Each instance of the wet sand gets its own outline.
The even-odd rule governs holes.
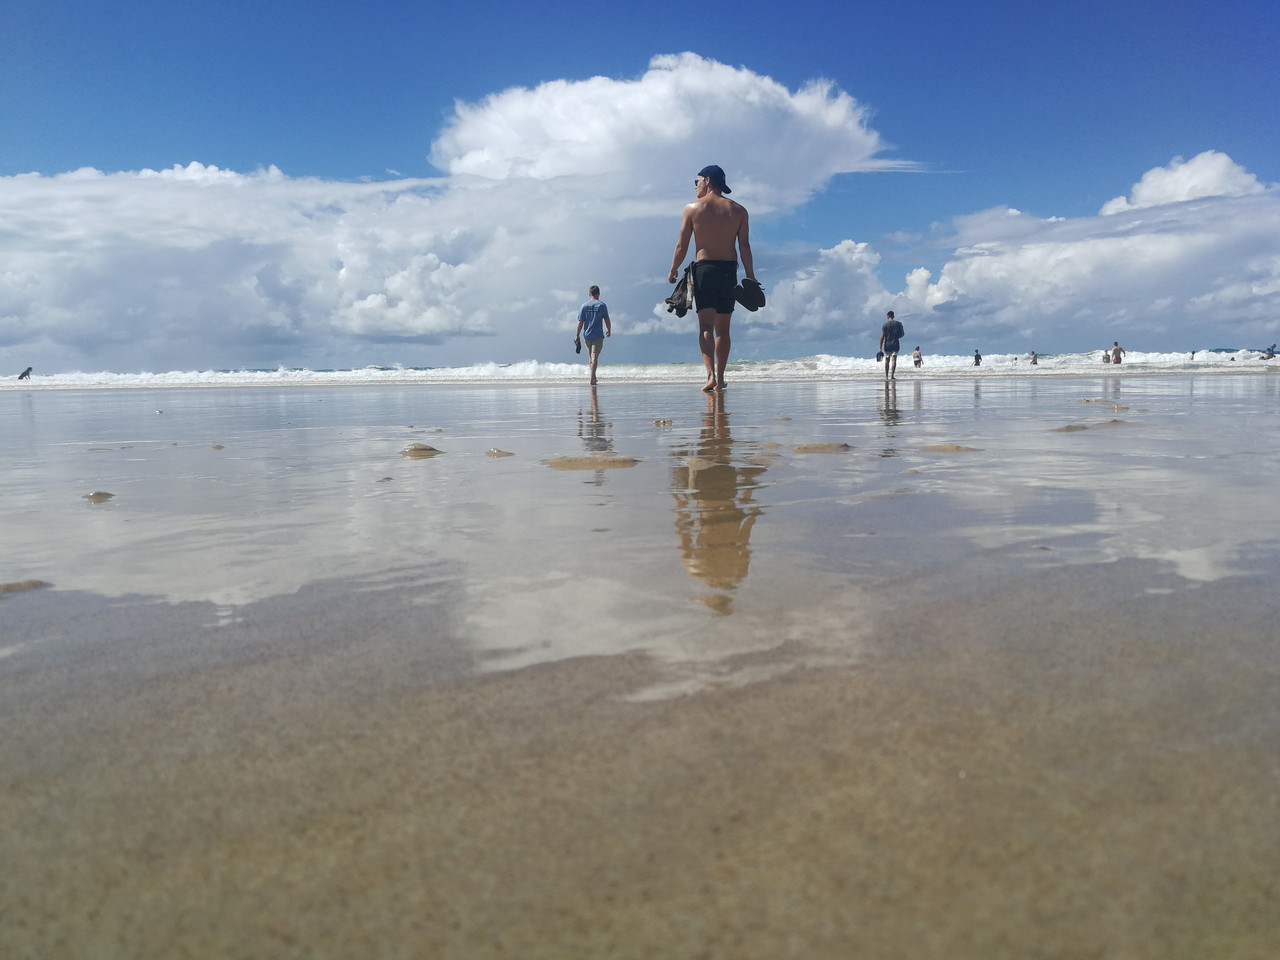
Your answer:
[[[207,411],[176,427],[178,439],[69,427],[74,410],[35,432],[19,476],[44,477],[42,497],[8,481],[26,561],[5,558],[4,582],[49,584],[0,594],[0,952],[17,957],[566,957],[1274,957],[1280,950],[1280,644],[1275,643],[1277,529],[1269,506],[1278,449],[1247,441],[1277,419],[1276,396],[1261,387],[1188,395],[1185,383],[1147,384],[1123,400],[1087,381],[1037,393],[973,391],[768,386],[716,403],[654,389],[454,397],[432,410],[434,458],[405,461],[412,420],[387,416],[388,397],[350,398],[336,422],[233,419],[222,439],[244,469],[210,457]],[[65,501],[39,507],[103,440],[124,438],[133,449],[65,484]],[[556,457],[632,457],[627,469],[557,471]],[[79,518],[78,553],[57,540],[42,509]],[[77,485],[118,494],[100,505],[76,501]],[[1130,426],[1062,433],[1064,423],[1103,424],[1122,416]],[[852,447],[823,457],[798,449]]]

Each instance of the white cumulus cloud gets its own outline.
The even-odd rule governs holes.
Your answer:
[[[354,184],[288,176],[274,167],[245,174],[195,162],[162,170],[29,175],[0,178],[0,361],[43,369],[154,369],[290,365],[343,366],[371,363],[441,364],[557,357],[588,284],[601,283],[621,334],[687,333],[691,320],[653,319],[653,306],[670,291],[664,282],[682,203],[692,198],[691,177],[704,163],[720,162],[756,218],[800,204],[838,173],[912,166],[879,157],[884,148],[859,103],[823,80],[793,92],[767,77],[687,53],[656,58],[640,78],[557,81],[497,93],[477,104],[460,104],[432,147],[432,160],[448,174],[441,178]]]
[[[1280,331],[1280,195],[1222,153],[1206,152],[1187,162],[1176,159],[1168,166],[1148,171],[1133,188],[1130,200],[1110,201],[1097,217],[1040,219],[1005,207],[953,221],[956,249],[943,265],[937,282],[917,271],[910,275],[902,295],[941,342],[972,342],[975,333],[1023,346],[1081,347],[1126,336],[1156,350],[1260,343]]]
[[[1218,196],[1243,196],[1262,192],[1264,187],[1255,176],[1236,164],[1225,154],[1210,150],[1201,153],[1186,162],[1179,156],[1166,166],[1155,168],[1147,172],[1133,188],[1129,197],[1117,197],[1107,202],[1100,211],[1104,215],[1165,204]]]
[[[656,58],[639,78],[562,81],[503,91],[475,104],[459,104],[431,150],[443,177],[360,184],[291,177],[273,167],[246,174],[201,164],[132,172],[79,171],[0,178],[0,367],[131,371],[229,367],[411,365],[565,359],[577,308],[589,284],[600,283],[615,323],[614,357],[639,362],[695,358],[692,317],[677,319],[661,307],[682,204],[692,197],[692,176],[704,163],[719,162],[752,216],[756,263],[770,295],[765,311],[736,314],[735,354],[750,357],[863,351],[889,308],[921,343],[1054,350],[1140,337],[1159,349],[1272,341],[1280,331],[1280,192],[1213,150],[1151,171],[1093,218],[1040,218],[1004,206],[952,220],[950,251],[886,284],[882,255],[866,240],[852,236],[827,248],[767,244],[769,216],[793,211],[840,174],[913,166],[889,159],[861,104],[823,80],[793,91],[764,76],[687,53]]]

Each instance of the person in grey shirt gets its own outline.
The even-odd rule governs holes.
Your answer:
[[[894,316],[894,312],[890,310],[887,314],[887,321],[883,324],[878,349],[883,352],[885,367],[885,380],[896,379],[896,365],[901,339],[905,334],[903,326]]]

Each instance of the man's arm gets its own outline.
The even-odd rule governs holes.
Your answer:
[[[602,311],[606,337],[611,337],[611,319],[610,319],[607,306],[602,304]]]
[[[753,260],[749,237],[749,220],[747,211],[743,208],[743,216],[738,231],[737,238],[741,262],[744,270],[745,277],[755,280]]]
[[[673,284],[678,281],[680,268],[688,251],[689,245],[693,235],[692,204],[685,206],[683,214],[679,237],[675,250],[669,275],[668,282]]]

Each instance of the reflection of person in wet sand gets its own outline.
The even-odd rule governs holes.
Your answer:
[[[726,185],[724,171],[716,164],[701,169],[694,182],[697,199],[685,207],[668,281],[675,285],[692,239],[696,248],[693,272],[694,298],[699,324],[699,345],[707,375],[703,390],[707,392],[725,387],[724,374],[731,346],[730,321],[735,302],[734,291],[737,284],[738,254],[747,278],[755,279],[747,209],[726,197],[732,190]]]
[[[708,398],[704,422],[696,450],[675,452],[679,460],[673,469],[673,493],[676,503],[676,528],[684,564],[690,574],[716,588],[733,589],[747,576],[750,557],[749,542],[753,524],[763,509],[753,502],[754,488],[766,468],[762,465],[738,465],[733,460],[728,415],[725,411],[723,394]]]
[[[585,449],[589,452],[596,453],[608,452],[612,450],[612,438],[607,434],[612,425],[603,420],[599,407],[597,390],[593,389],[590,393],[590,412],[586,417],[579,411],[579,434],[583,441]]]
[[[597,387],[593,384],[590,389],[590,411],[585,415],[579,410],[579,435],[587,452],[594,455],[605,455],[613,452],[613,441],[611,435],[612,423],[604,420],[599,407]],[[601,486],[605,481],[605,470],[595,470],[594,485]]]

